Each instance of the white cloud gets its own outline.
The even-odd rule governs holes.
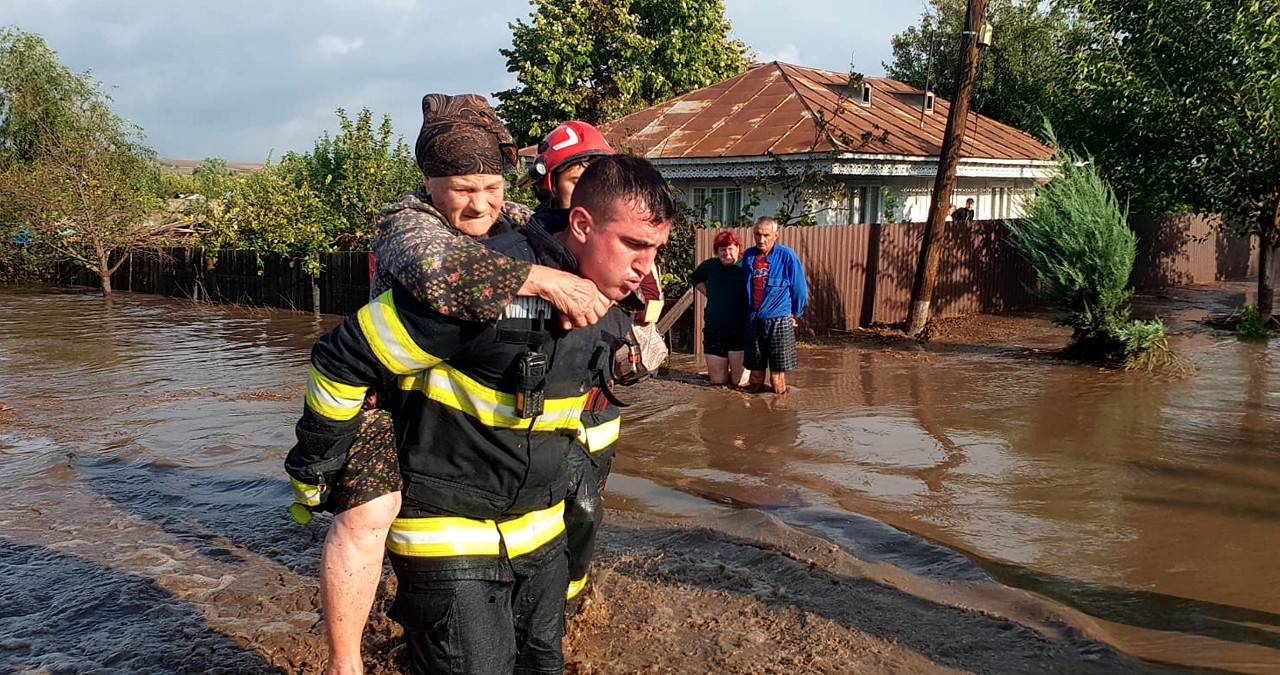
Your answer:
[[[317,50],[324,56],[345,56],[358,51],[364,46],[364,38],[343,38],[336,36],[322,36],[317,40],[316,45]]]
[[[760,51],[757,56],[756,61],[764,63],[778,61],[798,65],[807,65],[802,62],[799,46],[789,44],[784,46],[779,50],[775,52],[767,51]]]
[[[323,131],[333,125],[334,111],[326,106],[318,106],[308,111],[285,120],[268,128],[267,132],[271,134],[285,147],[306,147],[309,141],[319,138]]]
[[[418,2],[415,0],[368,0],[375,10],[399,12],[402,11],[407,12],[416,9]]]
[[[70,9],[77,4],[76,0],[39,0],[36,4],[58,12],[64,12]]]

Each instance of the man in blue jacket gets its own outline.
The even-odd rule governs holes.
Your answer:
[[[778,224],[773,218],[761,217],[753,224],[755,245],[744,254],[743,264],[748,273],[748,297],[750,310],[745,348],[744,367],[751,371],[747,390],[762,392],[766,368],[770,371],[771,384],[776,394],[783,394],[787,390],[786,373],[797,366],[795,331],[797,320],[802,314],[808,298],[808,289],[801,262],[794,251],[778,243]]]

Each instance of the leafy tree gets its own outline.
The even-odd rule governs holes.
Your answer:
[[[212,202],[198,244],[209,250],[235,249],[300,256],[309,261],[314,259],[308,255],[331,250],[333,242],[345,228],[342,218],[313,191],[305,178],[307,167],[297,155],[284,157],[280,163],[268,163],[262,170],[234,178],[232,188],[225,198]],[[311,272],[319,272],[313,262],[305,262]]]
[[[224,196],[231,185],[234,181],[235,175],[228,167],[224,159],[216,157],[208,157],[192,170],[192,175],[194,191],[208,198],[220,198]]]
[[[0,98],[3,102],[0,139],[0,219],[32,232],[32,245],[53,250],[59,258],[73,261],[100,275],[104,297],[111,297],[110,275],[135,252],[154,252],[167,243],[174,225],[162,218],[146,218],[156,207],[154,153],[142,143],[142,130],[113,114],[97,83],[85,75],[71,75],[39,36],[7,28],[0,36]]]
[[[1081,14],[1103,37],[1078,57],[1077,110],[1071,133],[1076,142],[1094,152],[1107,174],[1138,210],[1196,210],[1222,213],[1230,228],[1259,237],[1262,261],[1257,302],[1265,320],[1274,312],[1274,280],[1280,235],[1280,79],[1280,0],[1171,0],[1160,4],[1136,0],[1086,0]]]
[[[344,222],[335,245],[341,248],[356,250],[367,247],[383,205],[398,201],[405,192],[412,190],[422,182],[422,175],[407,144],[394,133],[390,115],[384,116],[380,126],[374,130],[371,110],[364,108],[353,121],[343,108],[336,111],[340,126],[339,134],[331,138],[327,132],[315,144],[312,152],[301,156],[286,156],[283,163],[292,164],[296,161],[305,174],[305,180],[321,201]]]
[[[559,123],[572,118],[598,124],[741,73],[749,61],[748,48],[741,41],[729,38],[730,24],[724,17],[724,0],[530,0],[534,7],[529,23],[520,18],[510,25],[513,33],[512,49],[502,49],[509,72],[515,73],[521,86],[497,93],[499,111],[519,143],[533,144]]]
[[[340,130],[333,138],[326,132],[309,153],[286,153],[278,163],[269,163],[261,170],[246,176],[227,176],[209,159],[192,177],[214,189],[200,192],[214,199],[209,206],[199,244],[210,249],[231,248],[298,256],[307,270],[317,272],[314,253],[332,250],[367,250],[382,206],[395,201],[423,180],[406,144],[394,133],[389,115],[376,130],[372,123],[372,114],[366,107],[353,121],[342,108],[337,110]]]
[[[206,158],[188,174],[162,168],[159,172],[155,189],[156,197],[167,200],[182,196],[198,195],[206,200],[215,200],[225,198],[235,187],[237,175],[227,165],[223,159],[215,157]]]
[[[1134,321],[1129,317],[1129,303],[1132,293],[1128,283],[1136,255],[1136,237],[1128,225],[1128,215],[1091,161],[1061,149],[1057,155],[1059,174],[1054,180],[1039,188],[1024,220],[1005,221],[1012,235],[1012,243],[1036,273],[1039,294],[1050,303],[1068,312],[1062,322],[1075,330],[1068,354],[1080,358],[1122,362],[1128,368],[1150,364],[1154,348],[1165,354],[1163,323]]]
[[[1021,0],[990,0],[987,19],[993,26],[993,44],[983,51],[974,85],[971,104],[974,111],[1015,127],[1035,133],[1041,130],[1045,116],[1056,122],[1059,108],[1076,77],[1070,57],[1089,42],[1091,24],[1080,21],[1073,2],[1058,0],[1046,3]],[[944,98],[953,99],[956,72],[959,64],[960,44],[968,0],[929,0],[929,8],[921,17],[920,23],[891,38],[893,63],[884,64],[888,76],[918,88],[938,91]]]
[[[106,99],[88,74],[74,75],[59,63],[55,52],[48,47],[43,38],[36,34],[23,32],[12,26],[0,29],[0,163],[30,161],[42,133],[54,133],[77,124],[76,113],[88,103]]]
[[[700,213],[681,202],[677,206],[678,210],[670,231],[667,242],[658,250],[657,265],[661,274],[660,280],[668,308],[689,289],[692,273],[698,262],[694,258],[697,230],[706,225],[700,221]]]

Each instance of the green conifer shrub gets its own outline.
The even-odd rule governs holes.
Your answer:
[[[1038,189],[1025,218],[1007,222],[1015,249],[1029,262],[1036,274],[1039,297],[1068,314],[1060,321],[1074,329],[1073,340],[1064,353],[1071,358],[1109,362],[1129,368],[1150,368],[1173,357],[1166,347],[1164,322],[1132,320],[1128,308],[1132,293],[1129,282],[1136,255],[1136,236],[1128,226],[1128,214],[1090,160],[1059,148],[1056,156],[1059,173],[1053,180]]]

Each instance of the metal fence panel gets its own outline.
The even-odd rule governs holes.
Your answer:
[[[322,273],[314,280],[304,273],[300,261],[284,256],[232,250],[209,252],[176,247],[161,254],[135,254],[111,277],[114,289],[314,312],[318,295],[320,312],[346,316],[367,302],[373,258],[366,252],[337,252],[320,254]],[[881,324],[894,324],[906,321],[923,228],[922,223],[784,227],[779,242],[795,250],[803,262],[810,287],[810,304],[801,325],[802,332],[822,334]],[[934,300],[934,316],[942,318],[971,314],[1007,312],[1032,305],[1033,272],[1010,245],[1002,220],[948,223]],[[1249,239],[1223,233],[1219,217],[1199,215],[1133,216],[1131,222],[1140,242],[1132,280],[1141,289],[1244,279],[1257,273],[1257,251]],[[703,229],[696,234],[695,261],[712,257],[711,243],[720,230]],[[75,283],[97,287],[97,276],[82,268],[67,268],[60,277]],[[699,295],[694,305],[696,350],[700,353],[704,298]],[[745,247],[753,244],[750,227],[736,229]]]

